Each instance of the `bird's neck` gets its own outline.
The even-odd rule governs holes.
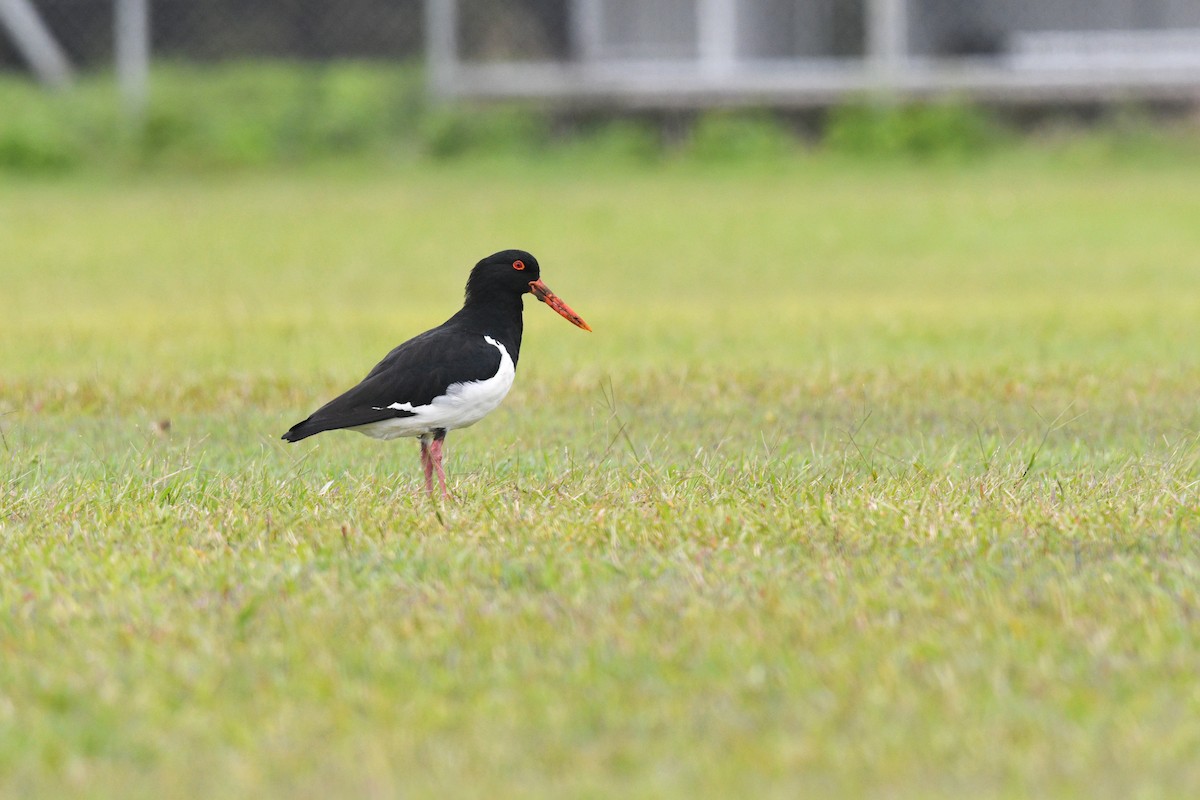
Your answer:
[[[447,322],[472,333],[490,336],[503,344],[515,363],[517,361],[523,332],[523,306],[522,297],[518,296],[500,303],[494,297],[485,302],[474,302],[469,297],[462,309]]]

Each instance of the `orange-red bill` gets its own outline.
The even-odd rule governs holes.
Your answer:
[[[588,324],[565,303],[552,292],[539,278],[530,282],[530,289],[535,298],[545,303],[567,320],[578,327],[588,331],[592,330]]]

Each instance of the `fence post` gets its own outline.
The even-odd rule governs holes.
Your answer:
[[[457,0],[425,0],[426,47],[426,62],[429,84],[435,94],[442,96],[453,94],[458,58],[457,36],[458,22]]]
[[[68,59],[46,26],[30,0],[0,0],[0,28],[6,29],[14,45],[28,63],[39,80],[53,88],[63,88],[71,84],[72,70]]]
[[[697,7],[698,19],[698,47],[701,69],[711,75],[725,75],[732,72],[736,62],[737,8],[735,0],[700,0]]]
[[[570,7],[571,20],[572,55],[581,61],[588,62],[596,60],[600,55],[603,43],[603,16],[600,0],[572,0]]]
[[[908,17],[907,0],[867,0],[867,59],[872,78],[880,90],[894,89],[901,81],[907,68],[907,29]]]
[[[148,99],[149,81],[150,37],[149,0],[115,0],[114,15],[114,43],[116,75],[126,115],[131,121],[140,122],[144,117]]]

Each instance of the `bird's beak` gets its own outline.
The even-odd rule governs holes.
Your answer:
[[[565,303],[552,292],[542,281],[542,279],[529,282],[530,290],[535,297],[549,306],[560,315],[576,326],[588,331],[592,330],[588,324]]]

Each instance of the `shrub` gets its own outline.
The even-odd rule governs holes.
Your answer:
[[[419,129],[419,136],[423,151],[432,157],[442,159],[470,155],[498,156],[528,154],[546,145],[549,140],[549,125],[546,116],[538,110],[519,106],[486,107],[464,106],[440,106],[426,114]]]
[[[702,161],[719,162],[734,162],[777,159],[795,150],[798,143],[779,121],[764,113],[712,112],[701,116],[695,124],[685,148],[688,155]]]
[[[81,138],[74,133],[63,112],[62,105],[44,102],[47,93],[25,82],[0,78],[0,108],[5,110],[0,116],[0,170],[29,173],[61,172],[79,163],[83,157]],[[63,95],[54,95],[55,99],[62,99]]]
[[[978,108],[951,101],[932,104],[895,105],[865,102],[848,104],[833,109],[828,117],[824,139],[826,146],[836,151],[867,157],[960,158],[974,156],[992,149],[1001,139],[1000,129],[985,112]]]
[[[589,125],[566,134],[561,148],[567,156],[602,163],[649,164],[660,160],[664,151],[661,132],[652,123],[629,119],[614,119]]]

